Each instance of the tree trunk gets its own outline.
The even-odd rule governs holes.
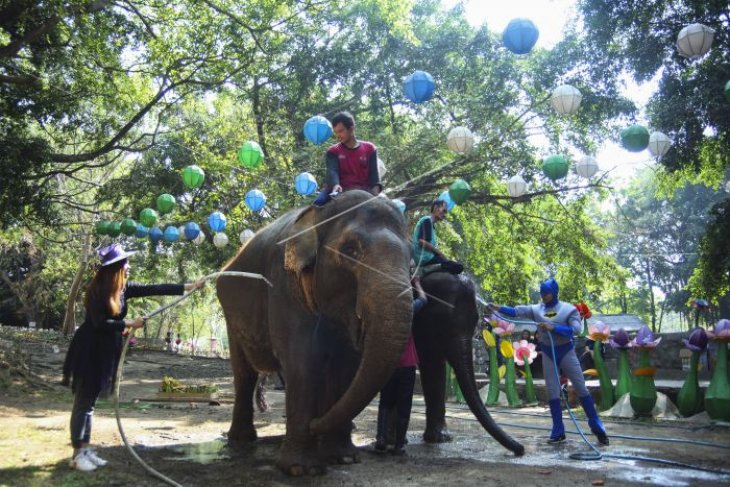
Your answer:
[[[64,336],[70,335],[75,329],[76,324],[75,315],[75,306],[79,294],[82,281],[88,266],[91,247],[91,233],[87,232],[84,237],[84,241],[81,252],[81,260],[71,286],[67,300],[66,309],[62,330]]]

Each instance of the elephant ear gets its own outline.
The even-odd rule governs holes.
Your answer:
[[[312,206],[302,211],[291,227],[289,238],[285,244],[284,269],[295,275],[299,296],[304,303],[313,313],[317,313],[317,307],[314,295],[314,270],[319,242],[317,232],[314,227],[316,223],[315,219],[316,213]]]

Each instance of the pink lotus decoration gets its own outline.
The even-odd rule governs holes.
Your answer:
[[[513,333],[515,328],[515,324],[499,319],[498,319],[494,328],[493,326],[493,333],[500,336],[508,336]]]
[[[707,334],[711,339],[718,341],[730,341],[730,320],[726,319],[722,319],[717,322],[713,331],[708,331]]]
[[[644,325],[639,329],[635,338],[630,343],[630,347],[652,349],[656,347],[659,343],[661,341],[661,337],[655,339],[654,335],[651,331],[648,326]]]
[[[614,338],[610,339],[609,344],[615,349],[623,350],[630,348],[630,341],[628,333],[621,327],[615,334]]]
[[[703,352],[707,347],[708,339],[708,335],[703,328],[695,328],[690,334],[688,339],[682,339],[686,347],[695,352]]]
[[[607,342],[610,335],[610,326],[601,321],[597,321],[589,326],[589,338],[597,342]]]
[[[537,353],[535,344],[527,342],[526,340],[521,340],[518,342],[514,342],[512,343],[514,350],[514,358],[517,365],[523,366],[526,360],[528,364],[532,364],[533,360],[537,357]]]

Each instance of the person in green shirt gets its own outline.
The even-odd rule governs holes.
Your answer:
[[[437,248],[437,239],[434,224],[445,219],[448,210],[446,201],[438,199],[431,204],[431,213],[421,218],[415,226],[412,239],[413,254],[417,267],[422,267],[434,264],[440,264],[442,269],[453,274],[460,274],[464,269],[463,265],[457,262],[447,259],[443,253]]]

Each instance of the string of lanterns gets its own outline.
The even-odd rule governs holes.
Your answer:
[[[156,245],[161,239],[172,243],[183,239],[199,245],[205,241],[205,236],[197,222],[189,222],[179,227],[168,225],[163,231],[156,225],[160,216],[174,212],[176,201],[173,195],[166,193],[158,196],[155,208],[144,208],[139,215],[139,223],[131,218],[125,218],[121,223],[102,220],[95,224],[96,234],[116,237],[122,234],[139,238],[148,238]],[[663,157],[670,149],[672,141],[666,134],[656,131],[650,133],[646,127],[634,123],[620,132],[621,145],[628,151],[639,152],[647,149],[655,158]],[[680,55],[690,59],[702,57],[711,49],[715,32],[712,28],[695,22],[681,29],[677,38],[677,48]],[[514,54],[521,55],[530,53],[539,38],[539,31],[532,20],[521,18],[511,20],[501,35],[505,47]],[[434,96],[436,86],[433,76],[426,71],[416,70],[404,79],[402,87],[406,98],[416,104],[426,103]],[[563,116],[573,115],[579,110],[583,96],[578,88],[564,83],[553,90],[550,99],[551,105],[557,114]],[[314,115],[304,123],[303,134],[306,141],[319,146],[333,136],[333,128],[326,116]],[[447,147],[456,154],[466,156],[472,151],[476,138],[467,126],[455,126],[449,131],[446,138]],[[565,177],[570,170],[569,158],[563,154],[552,154],[542,160],[541,167],[544,175],[554,182]],[[468,201],[472,188],[462,179],[457,179],[438,197],[446,202],[448,211]],[[251,170],[258,168],[266,157],[256,141],[247,141],[239,149],[237,155],[240,165]],[[208,216],[208,225],[214,233],[213,244],[219,248],[227,245],[228,238],[224,231],[227,223],[224,213],[216,211]],[[182,172],[183,183],[188,190],[199,189],[205,182],[205,172],[198,165],[189,165]],[[302,172],[294,178],[294,188],[300,196],[310,196],[318,190],[317,180],[310,172]],[[590,179],[598,172],[599,166],[594,156],[584,155],[576,162],[575,171],[582,178]],[[262,212],[266,203],[266,196],[259,189],[251,189],[244,197],[245,204],[254,213]],[[510,197],[518,198],[526,193],[528,183],[519,175],[514,175],[506,182]],[[244,229],[238,237],[243,245],[255,235],[251,229]],[[392,202],[402,213],[406,210],[405,202],[395,198]],[[724,86],[724,95],[730,101],[730,80]],[[378,158],[378,165],[381,176],[387,171],[384,163]]]

